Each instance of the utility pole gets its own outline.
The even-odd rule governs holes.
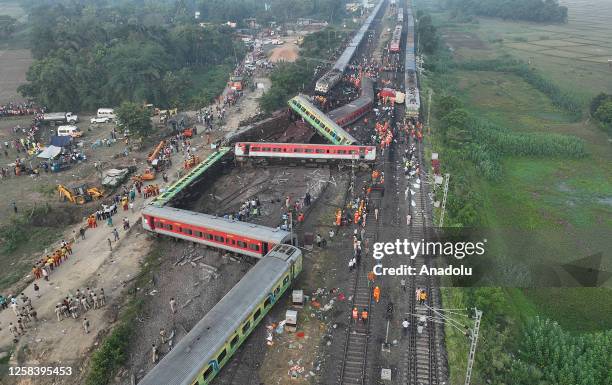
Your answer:
[[[469,352],[467,365],[466,372],[465,385],[470,385],[472,370],[474,363],[475,358],[475,354],[479,333],[481,319],[483,312],[474,307],[475,315],[475,320],[474,327],[471,331],[470,340],[471,338],[471,343]]]
[[[444,192],[442,204],[441,211],[439,226],[439,227],[443,227],[444,221],[445,212],[445,208],[447,200],[448,189],[450,174],[446,173],[448,174],[445,174],[445,179]]]

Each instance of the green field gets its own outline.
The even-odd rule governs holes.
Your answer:
[[[461,176],[469,180],[471,188],[480,198],[479,212],[483,226],[492,230],[491,246],[502,253],[530,244],[534,248],[523,254],[512,252],[513,263],[520,266],[523,262],[542,263],[555,272],[563,271],[558,265],[600,252],[604,255],[602,269],[612,271],[611,245],[612,223],[612,139],[602,130],[588,120],[587,105],[598,92],[612,93],[612,72],[607,63],[607,54],[612,59],[612,24],[600,20],[612,20],[612,4],[599,0],[572,0],[564,2],[569,6],[570,22],[566,25],[546,25],[478,18],[478,23],[460,24],[450,21],[446,12],[434,12],[432,16],[445,45],[449,48],[455,62],[494,59],[508,55],[513,59],[522,59],[538,72],[579,101],[586,111],[582,120],[554,105],[548,96],[532,86],[516,74],[494,71],[453,70],[434,79],[425,79],[424,84],[459,97],[465,108],[477,117],[519,133],[535,132],[569,135],[585,140],[588,156],[580,160],[561,157],[506,157],[502,159],[503,176],[501,181],[491,182],[482,177],[469,161],[461,161]],[[502,352],[515,352],[525,323],[537,315],[555,320],[566,330],[577,335],[612,329],[612,278],[601,288],[581,288],[485,289],[497,300],[481,304],[481,308],[499,315],[485,327],[481,366],[476,368],[476,379],[496,378],[492,372],[508,372],[508,360]],[[447,326],[447,346],[451,368],[451,384],[460,383],[464,372],[467,348],[465,337]],[[473,306],[468,289],[444,290],[445,307]],[[603,5],[599,8],[573,14],[572,7],[574,3]],[[433,137],[433,151],[439,151],[443,163],[445,150],[438,137]],[[517,238],[517,229],[525,230],[529,240]],[[431,127],[434,131],[438,122],[434,119]]]
[[[600,92],[612,93],[612,69],[607,62],[612,56],[612,3],[604,0],[567,0],[563,2],[569,9],[569,23],[562,25],[550,25],[526,22],[505,21],[492,18],[478,18],[478,23],[452,25],[448,21],[448,14],[443,12],[434,15],[437,23],[442,26],[441,32],[445,41],[453,50],[457,59],[484,59],[499,56],[506,53],[529,62],[565,90],[574,93],[585,102]]]

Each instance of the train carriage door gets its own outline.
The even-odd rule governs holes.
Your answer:
[[[360,147],[359,150],[359,158],[361,159],[365,159],[365,147]]]
[[[249,152],[250,146],[246,144],[243,144],[241,145],[244,156],[248,156],[249,154]]]
[[[269,246],[268,248],[268,243],[266,242],[262,242],[262,255],[264,255],[265,256],[268,252]]]

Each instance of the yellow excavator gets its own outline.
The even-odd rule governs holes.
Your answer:
[[[66,201],[69,201],[75,204],[84,204],[91,201],[95,199],[100,199],[104,196],[104,192],[102,190],[95,187],[89,187],[85,184],[77,187],[69,188],[61,184],[57,187],[60,198],[62,198]]]

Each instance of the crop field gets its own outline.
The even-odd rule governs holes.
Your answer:
[[[560,2],[569,7],[569,19],[566,25],[550,25],[526,22],[504,21],[500,19],[478,18],[477,24],[455,24],[441,27],[444,40],[453,50],[458,60],[488,59],[506,53],[529,62],[566,91],[573,93],[586,104],[596,94],[600,92],[612,93],[612,68],[607,61],[612,58],[612,22],[612,2],[604,0],[565,0]],[[436,20],[448,20],[447,14],[437,14]]]
[[[581,121],[551,103],[551,99],[515,74],[492,71],[454,71],[449,89],[462,100],[465,107],[477,116],[514,131],[573,135],[585,141],[588,155],[585,159],[506,157],[503,161],[503,179],[499,182],[489,182],[472,171],[465,173],[482,199],[481,213],[485,227],[497,229],[495,242],[513,248],[517,242],[506,229],[527,229],[537,240],[538,247],[545,251],[529,258],[539,258],[541,263],[560,264],[603,251],[605,270],[612,271],[612,262],[609,257],[610,243],[608,234],[612,233],[612,151],[610,138],[585,117]],[[432,14],[444,42],[452,50],[455,62],[498,58],[505,54],[529,62],[531,67],[582,103],[585,109],[593,96],[600,92],[612,92],[612,69],[608,65],[608,59],[612,59],[612,3],[602,0],[562,0],[569,8],[570,19],[567,25],[549,25],[478,18],[478,23],[453,23],[443,11]],[[612,325],[608,316],[611,304],[609,298],[611,281],[605,289],[533,289],[508,291],[507,301],[520,303],[521,312],[533,315],[540,314],[555,319],[567,330],[578,332],[609,329]],[[572,12],[575,6],[585,7],[579,12]],[[590,314],[588,322],[579,314]]]

